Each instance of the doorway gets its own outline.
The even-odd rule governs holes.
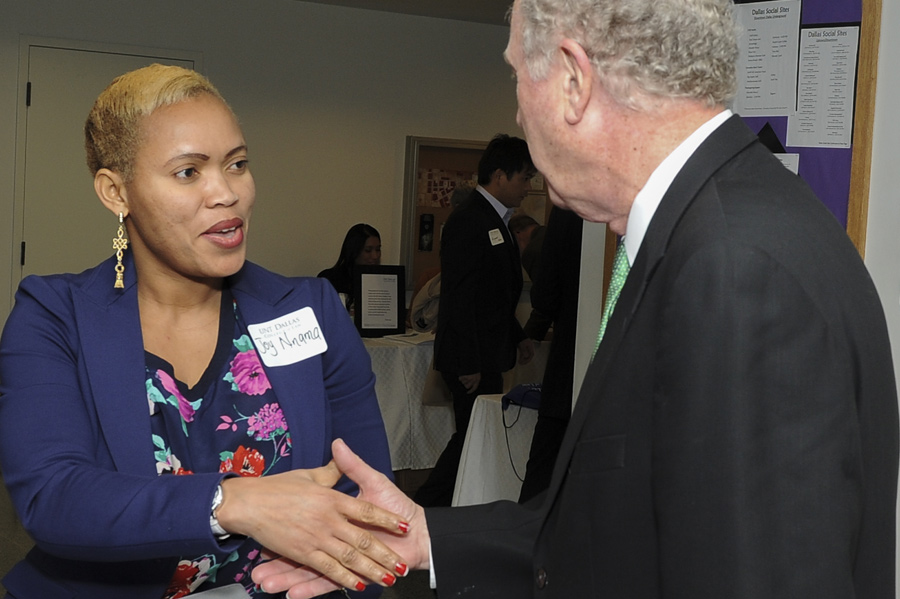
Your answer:
[[[21,60],[25,81],[20,81],[21,93],[16,158],[17,192],[14,221],[14,246],[20,250],[13,253],[11,280],[13,291],[25,275],[78,272],[95,265],[112,254],[112,241],[117,225],[115,217],[104,208],[94,193],[92,179],[85,162],[83,128],[86,117],[97,96],[118,75],[156,62],[197,68],[199,55],[186,52],[124,48],[96,48],[61,42],[23,41]]]

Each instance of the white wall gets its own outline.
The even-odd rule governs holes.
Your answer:
[[[900,162],[896,147],[900,139],[900,122],[897,117],[897,99],[900,95],[900,71],[896,63],[900,53],[900,39],[895,33],[900,27],[900,4],[894,0],[883,0],[876,100],[866,253],[866,263],[875,281],[885,309],[893,348],[895,373],[900,374]],[[898,572],[900,572],[900,556],[898,556]],[[900,594],[900,578],[898,578],[898,594]]]
[[[900,162],[897,151],[897,145],[900,140],[900,121],[897,117],[897,99],[900,95],[900,71],[895,64],[900,53],[900,39],[894,33],[900,25],[900,3],[886,0],[883,4],[875,114],[866,253],[866,263],[876,283],[886,311],[893,345],[895,370],[900,374]]]
[[[213,0],[134,2],[107,0],[0,0],[0,165],[0,324],[10,309],[9,299],[19,281],[9,281],[8,266],[18,253],[11,247],[15,170],[17,88],[20,36],[33,36],[202,52],[204,71],[219,88],[242,120],[258,188],[249,258],[286,275],[314,274],[335,261],[346,229],[357,222],[368,222],[381,231],[386,263],[400,262],[404,156],[406,135],[487,140],[498,132],[522,135],[515,122],[515,91],[509,68],[502,59],[509,28],[320,5],[292,0]]]

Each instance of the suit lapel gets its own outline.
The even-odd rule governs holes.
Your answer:
[[[646,253],[651,274],[657,263],[662,257],[680,218],[702,188],[718,170],[748,146],[757,141],[757,137],[748,129],[739,116],[732,116],[711,134],[697,149],[687,161],[668,189],[650,223],[639,253]]]
[[[150,442],[151,437],[148,402],[145,387],[145,364],[136,293],[134,266],[128,251],[125,261],[125,289],[113,290],[114,271],[112,259],[95,268],[83,287],[73,290],[73,304],[79,328],[83,360],[104,438],[117,469],[122,472],[141,474],[156,474]],[[147,440],[146,446],[133,444],[135,438]]]
[[[491,229],[496,228],[501,232],[510,257],[510,265],[514,277],[513,280],[521,280],[521,259],[519,252],[518,245],[508,227],[496,210],[491,204],[478,190],[472,192],[474,196],[473,208],[476,207],[489,219],[492,224]],[[521,287],[518,292],[521,293]],[[518,294],[516,297],[518,301]]]
[[[323,402],[301,402],[296,399],[304,393],[304,381],[322,379],[320,360],[308,359],[288,366],[270,367],[262,365],[292,432],[292,467],[298,468],[321,463],[321,447],[328,445],[325,438],[326,430],[321,426],[304,426],[309,422],[317,423],[326,422]],[[308,306],[294,290],[282,279],[249,262],[229,281],[242,318],[247,325],[267,322]]]
[[[701,189],[722,166],[757,139],[738,116],[733,116],[712,133],[698,148],[685,164],[668,189],[650,223],[644,239],[608,322],[603,340],[586,373],[555,467],[545,508],[549,508],[559,489],[566,470],[563,466],[569,463],[581,430],[586,422],[586,415],[593,402],[601,400],[599,391],[602,387],[610,363],[625,335],[650,281],[682,216]]]

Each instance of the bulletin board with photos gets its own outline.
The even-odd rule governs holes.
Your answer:
[[[404,204],[404,228],[402,252],[405,260],[407,289],[417,288],[439,270],[441,230],[452,212],[450,200],[455,189],[460,186],[467,186],[473,189],[477,183],[477,165],[488,141],[460,140],[409,136],[407,140]],[[542,225],[546,223],[550,207],[543,178],[539,174],[532,179],[532,189],[517,212],[524,212]]]

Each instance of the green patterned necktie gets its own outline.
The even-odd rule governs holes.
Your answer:
[[[595,354],[602,340],[607,324],[609,317],[612,312],[630,269],[624,242],[624,240],[618,244],[614,258],[612,275],[607,293],[596,344],[594,352]]]

